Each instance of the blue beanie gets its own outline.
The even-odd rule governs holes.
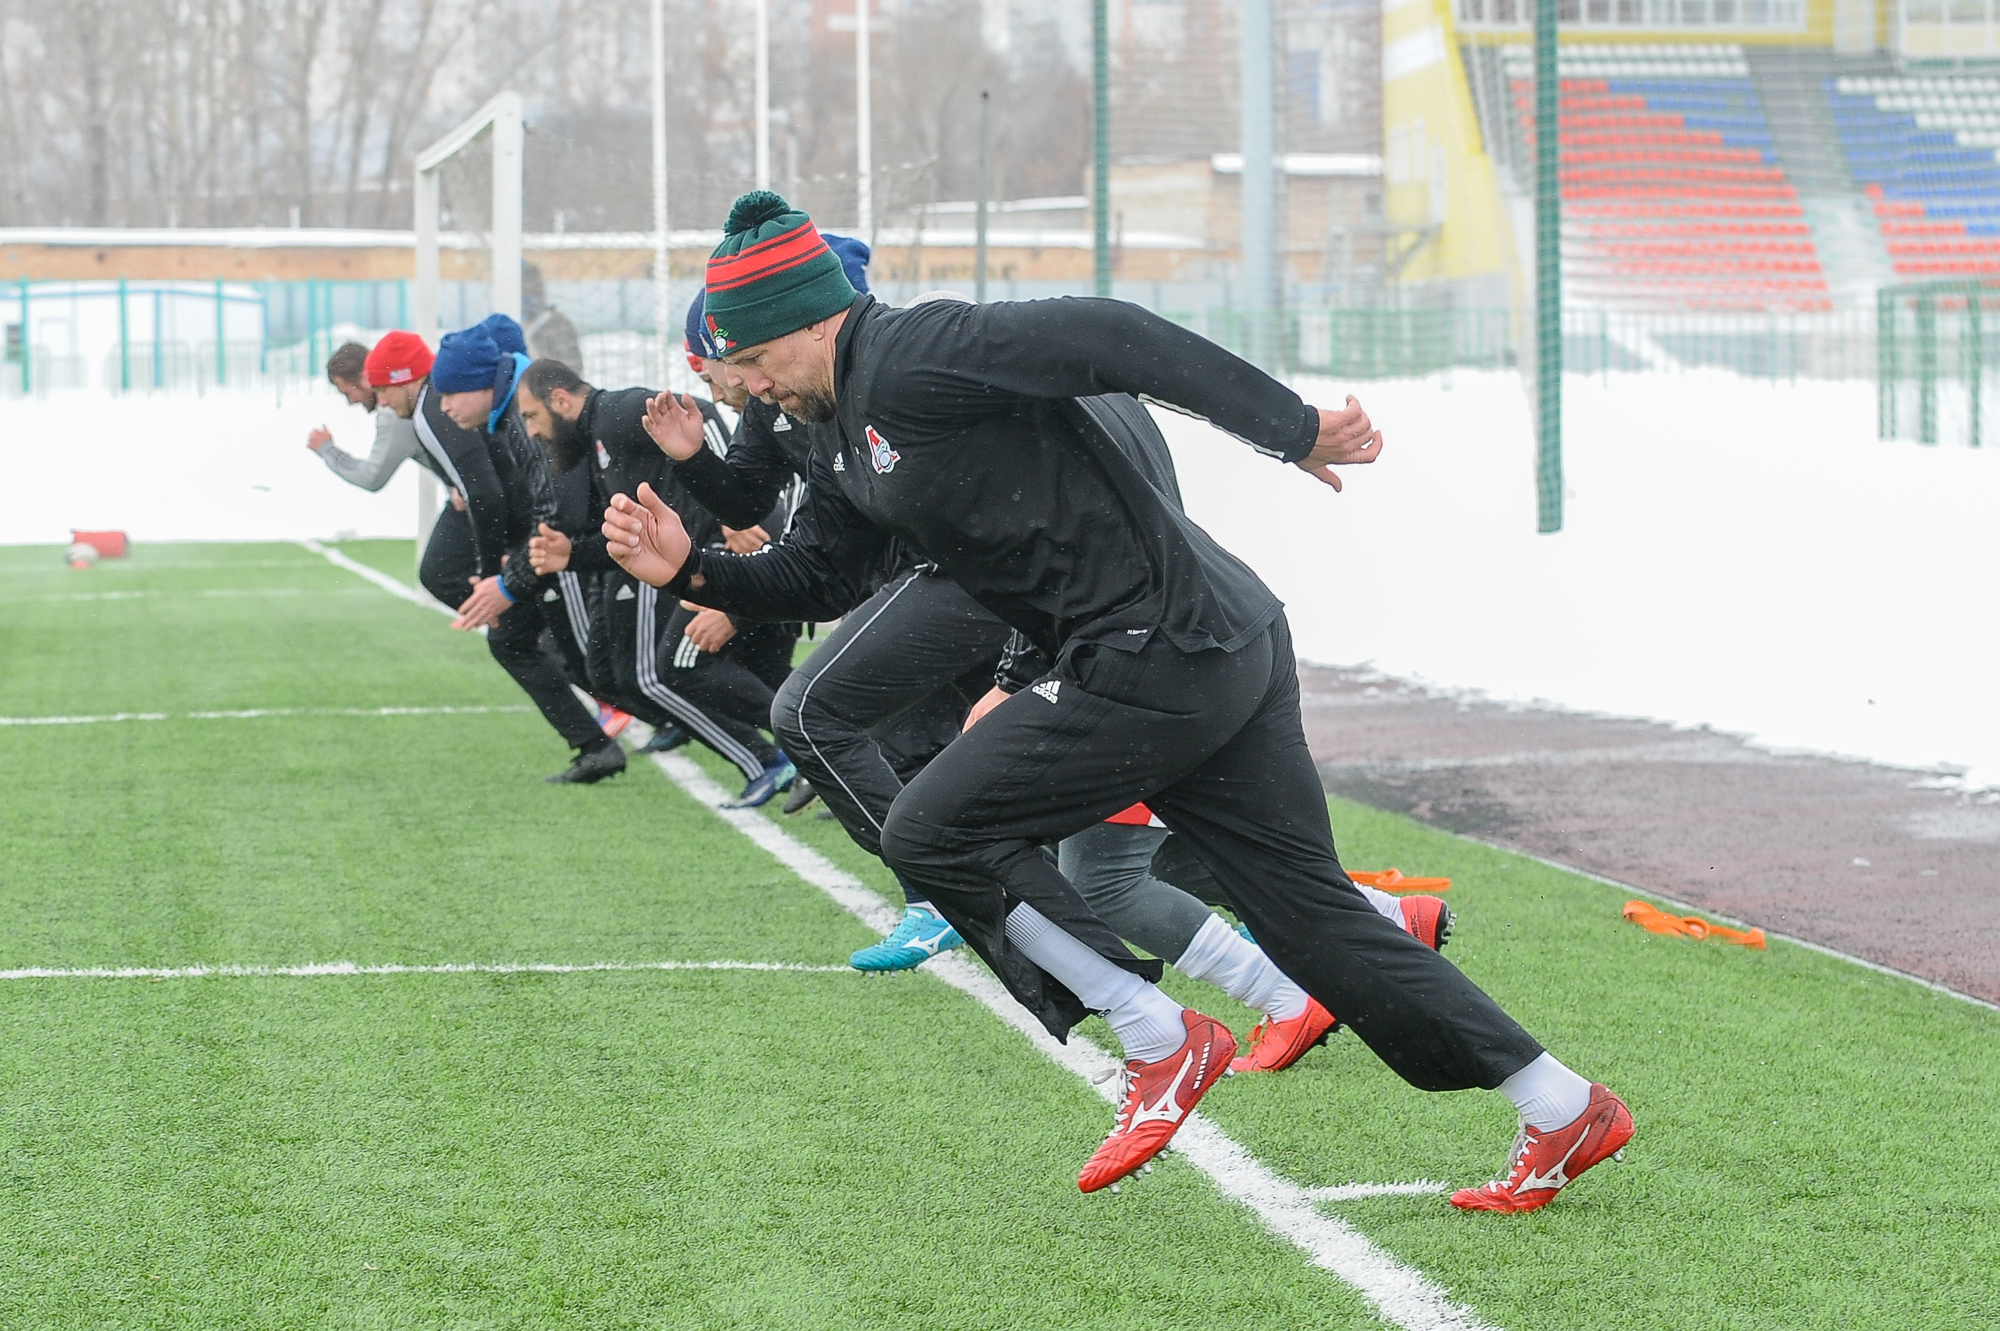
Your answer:
[[[478,325],[488,333],[502,354],[527,354],[528,350],[521,324],[500,312],[489,316]]]
[[[721,359],[722,353],[705,321],[705,289],[696,293],[687,313],[685,327],[685,343],[689,354],[709,359]]]
[[[871,250],[867,244],[854,238],[823,233],[823,238],[828,247],[840,261],[850,283],[857,293],[866,293],[869,289],[866,277],[866,266],[871,258]]]
[[[440,393],[470,392],[494,387],[503,358],[501,350],[486,326],[481,324],[449,334],[442,339],[432,366],[431,380]]]

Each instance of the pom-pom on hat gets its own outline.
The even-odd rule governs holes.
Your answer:
[[[446,335],[442,340],[431,368],[432,383],[440,393],[471,392],[494,387],[502,356],[501,349],[484,325],[476,325]]]
[[[872,258],[869,245],[858,239],[839,235],[823,234],[829,248],[840,260],[846,276],[857,293],[864,293],[869,291],[865,268]]]
[[[364,361],[363,374],[369,386],[380,388],[411,382],[430,373],[433,365],[433,355],[420,336],[410,331],[397,330],[386,333],[369,352]]]
[[[707,264],[704,322],[722,356],[786,335],[845,310],[857,295],[838,258],[828,247],[807,214],[792,207],[783,197],[768,191],[754,191],[738,198],[731,210],[722,242]]]
[[[522,327],[516,320],[502,313],[495,313],[490,315],[477,326],[487,331],[502,354],[528,354],[528,349]]]

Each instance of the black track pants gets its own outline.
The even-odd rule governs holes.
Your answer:
[[[793,623],[752,623],[745,623],[729,645],[727,654],[748,669],[774,691],[783,687],[792,673],[794,650],[800,635],[800,625]]]
[[[591,691],[588,657],[594,581],[572,571],[563,571],[542,579],[538,597],[549,635],[572,683],[586,691]]]
[[[992,671],[1011,630],[949,579],[911,572],[891,582],[844,618],[777,693],[771,716],[774,733],[790,758],[858,844],[879,856],[883,824],[904,783],[950,743],[971,703],[991,685]]]
[[[571,747],[579,749],[604,739],[593,715],[570,690],[571,675],[561,651],[543,636],[558,619],[567,621],[566,602],[549,603],[547,616],[540,596],[559,585],[556,579],[544,579],[532,597],[510,606],[487,632],[488,652],[525,691],[547,721]],[[455,608],[470,594],[477,564],[467,515],[448,505],[440,513],[421,561],[419,580],[435,598]]]
[[[420,562],[419,582],[440,603],[456,608],[470,595],[472,581],[478,572],[477,557],[467,514],[447,504],[438,513]]]
[[[1050,1031],[1062,1036],[1083,1014],[1075,997],[1005,942],[1004,917],[1009,901],[1025,900],[1107,956],[1132,969],[1137,965],[1039,849],[1143,799],[1215,877],[1274,963],[1357,1032],[1382,1060],[1415,1087],[1438,1091],[1495,1086],[1539,1055],[1541,1046],[1452,964],[1377,913],[1346,876],[1336,856],[1324,795],[1301,729],[1296,666],[1283,617],[1239,652],[1184,653],[1156,636],[1134,654],[1085,643],[1071,647],[1052,674],[1003,703],[930,765],[896,800],[882,840],[885,860],[922,889]],[[1080,909],[1089,923],[1071,927]]]
[[[686,680],[663,678],[659,662],[661,641],[670,611],[663,612],[660,593],[620,570],[601,575],[593,643],[593,679],[601,695],[610,697],[621,708],[658,730],[676,724],[736,765],[749,779],[761,773],[774,748],[752,725],[717,715],[681,689]],[[678,608],[671,599],[664,606]]]
[[[539,601],[525,600],[510,606],[487,632],[487,645],[492,656],[524,690],[547,720],[572,748],[581,749],[605,739],[591,711],[574,694],[563,659],[546,633],[547,624]]]
[[[685,629],[697,613],[667,598],[656,602],[664,624],[656,648],[656,672],[662,688],[700,711],[720,737],[697,733],[699,737],[753,779],[777,760],[777,747],[762,733],[769,722],[774,689],[737,658],[738,639],[732,639],[719,654],[707,652],[685,638]]]

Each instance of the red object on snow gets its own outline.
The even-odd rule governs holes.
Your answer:
[[[126,534],[121,531],[83,531],[72,529],[73,543],[85,544],[95,548],[101,558],[125,558],[129,552]]]

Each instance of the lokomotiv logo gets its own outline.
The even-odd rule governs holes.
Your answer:
[[[891,472],[900,460],[900,456],[876,430],[873,426],[865,426],[865,433],[869,446],[871,464],[879,475]]]

